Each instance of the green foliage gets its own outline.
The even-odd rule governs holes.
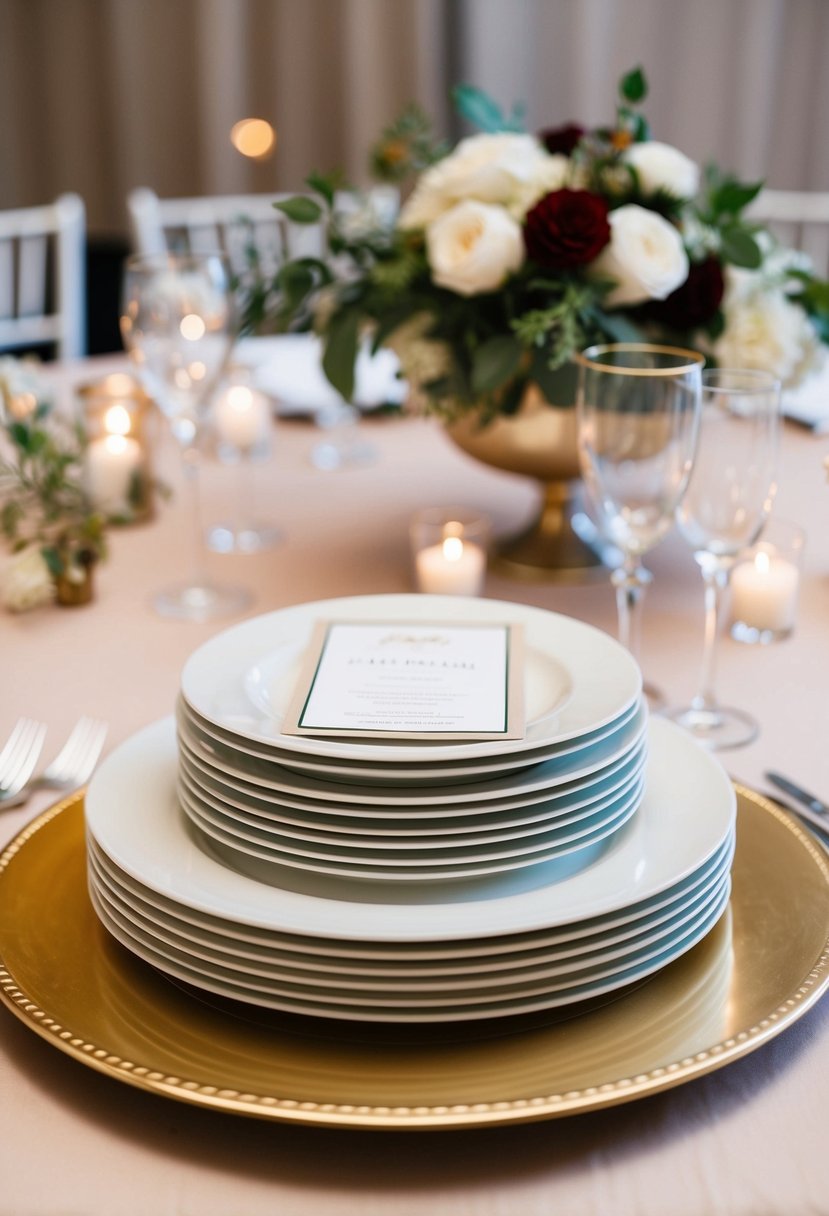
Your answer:
[[[484,133],[513,132],[524,132],[525,106],[518,104],[514,105],[511,114],[506,115],[501,108],[485,91],[470,85],[463,84],[455,87],[452,91],[453,102],[460,116]]]
[[[646,97],[648,90],[647,82],[641,67],[636,67],[623,77],[619,86],[620,95],[627,101],[633,103],[639,103]]]
[[[321,219],[323,214],[321,206],[314,200],[305,196],[297,196],[289,199],[278,201],[273,204],[275,208],[285,214],[288,219],[295,223],[305,225],[318,223]]]
[[[435,137],[430,120],[419,106],[411,103],[392,124],[385,128],[370,154],[370,167],[375,177],[381,181],[398,183],[428,167],[448,152],[448,145]]]
[[[22,420],[6,419],[0,428],[5,434],[8,457],[0,461],[0,530],[12,549],[16,551],[37,543],[52,574],[57,576],[65,573],[72,565],[89,565],[106,555],[106,544],[103,518],[90,504],[83,487],[82,472],[85,438],[81,430],[52,415],[48,404],[39,403],[29,417]]]

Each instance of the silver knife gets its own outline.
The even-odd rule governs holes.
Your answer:
[[[829,816],[829,804],[828,804],[780,774],[773,771],[766,771],[764,774],[765,778],[778,788],[786,793],[815,814]]]

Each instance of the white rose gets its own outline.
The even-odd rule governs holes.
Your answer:
[[[611,211],[608,217],[611,229],[611,240],[591,265],[591,272],[600,277],[613,280],[616,284],[603,301],[610,308],[642,303],[650,299],[664,299],[683,283],[688,276],[689,262],[681,237],[676,228],[657,213],[630,203]]]
[[[722,334],[712,348],[719,365],[740,368],[751,368],[768,371],[788,387],[794,386],[806,375],[819,367],[823,351],[814,328],[803,310],[789,300],[781,289],[770,289],[760,274],[730,268],[723,305],[725,326]]]
[[[53,580],[38,546],[30,546],[17,553],[8,563],[4,572],[2,591],[2,600],[4,607],[13,612],[22,612],[52,601],[55,592]]]
[[[633,143],[624,154],[624,161],[635,169],[642,191],[646,194],[664,191],[679,199],[691,199],[698,192],[700,175],[698,166],[683,153],[669,145],[655,141]]]
[[[456,205],[433,221],[426,230],[426,247],[433,280],[436,284],[465,296],[469,296],[498,289],[510,273],[518,269],[524,260],[524,247],[521,227],[503,207],[467,200]]]
[[[566,157],[549,155],[535,137],[526,134],[498,133],[473,136],[461,141],[453,152],[428,169],[421,175],[413,192],[401,210],[399,226],[404,229],[424,228],[456,203],[469,199],[511,207],[529,193],[533,200],[566,181],[569,163]]]

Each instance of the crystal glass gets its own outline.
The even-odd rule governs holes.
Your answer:
[[[228,263],[220,253],[177,256],[163,254],[130,258],[126,266],[121,324],[123,338],[144,388],[165,415],[180,446],[186,481],[190,488],[193,515],[195,567],[189,580],[161,591],[153,602],[161,615],[203,621],[242,610],[251,599],[245,590],[213,583],[202,570],[203,547],[198,493],[199,445],[201,425],[235,338],[236,318]]]
[[[699,418],[703,356],[689,350],[643,343],[624,343],[591,347],[578,356],[579,378],[577,409],[579,453],[585,484],[594,502],[601,529],[622,554],[622,564],[610,575],[617,594],[620,641],[639,659],[641,601],[652,576],[642,565],[642,557],[672,528],[675,511],[686,491],[696,448]],[[657,691],[645,685],[651,702],[661,700]]]
[[[763,528],[774,498],[780,417],[780,383],[770,374],[757,370],[710,369],[703,372],[703,397],[699,450],[687,493],[677,512],[678,528],[693,550],[704,580],[705,596],[704,654],[700,689],[689,706],[670,710],[667,715],[690,730],[698,740],[713,749],[744,745],[757,735],[757,722],[743,710],[721,707],[715,695],[715,659],[722,609],[734,564],[742,551],[753,544]]]

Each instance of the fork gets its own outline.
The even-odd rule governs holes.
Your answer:
[[[100,755],[108,729],[105,723],[83,716],[74,727],[61,750],[43,772],[33,779],[19,784],[16,790],[5,794],[0,789],[0,806],[5,807],[20,805],[38,788],[75,789],[83,785],[91,774]],[[31,774],[33,763],[26,776]]]
[[[13,798],[26,786],[41,752],[46,731],[45,725],[34,720],[22,717],[17,722],[0,755],[0,799]]]

